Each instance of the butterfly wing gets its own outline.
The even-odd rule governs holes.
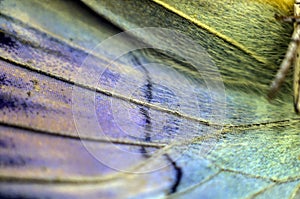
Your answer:
[[[166,197],[172,193],[174,197],[231,198],[260,197],[265,198],[269,196],[281,198],[297,197],[299,186],[299,119],[292,114],[289,97],[284,96],[273,105],[264,100],[262,88],[268,90],[267,82],[272,78],[268,71],[264,71],[264,60],[275,61],[268,56],[263,56],[258,52],[254,53],[240,52],[243,48],[230,44],[223,38],[206,31],[192,34],[204,39],[200,46],[213,48],[209,52],[223,75],[226,88],[226,117],[222,120],[212,120],[213,115],[210,108],[219,106],[212,102],[207,85],[198,77],[199,73],[184,60],[179,58],[172,59],[164,54],[146,50],[127,54],[119,59],[116,66],[108,66],[110,62],[109,55],[106,51],[90,51],[100,42],[120,32],[120,29],[113,27],[79,3],[55,1],[48,5],[38,1],[23,1],[16,4],[11,1],[1,1],[1,96],[1,193],[3,197],[102,198],[119,198]],[[150,25],[153,21],[151,17],[159,16],[156,23],[169,27],[171,23],[180,24],[189,31],[198,31],[200,27],[183,18],[182,22],[167,10],[149,2],[145,6],[138,1],[116,2],[103,1],[97,2],[105,12],[98,12],[122,28],[145,27],[131,20],[139,20]],[[281,30],[274,41],[260,41],[273,50],[272,56],[280,56],[277,47],[286,43],[279,38],[289,38],[289,34],[284,25],[278,23],[275,30]],[[100,73],[99,84],[95,88],[75,77],[83,70],[81,66],[90,67],[92,75]],[[96,113],[97,122],[101,127],[98,132],[93,131],[91,119],[96,115],[90,113]],[[117,42],[119,46],[129,46],[128,40]],[[86,65],[82,64],[89,55],[92,59]],[[77,130],[75,120],[83,121]],[[152,11],[146,18],[140,19],[147,11]],[[79,104],[72,108],[72,102],[77,99]],[[73,98],[74,89],[78,89],[77,98]],[[202,1],[203,5],[210,7],[209,1]],[[215,124],[223,126],[222,131],[214,131],[219,129]],[[155,62],[152,68],[146,65]],[[157,136],[150,136],[146,133],[152,133]],[[196,89],[190,93],[191,87]],[[87,134],[82,135],[80,129]],[[143,12],[137,11],[142,8]]]

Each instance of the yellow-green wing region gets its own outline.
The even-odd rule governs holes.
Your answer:
[[[292,25],[280,22],[275,20],[274,15],[288,15],[292,13],[293,8],[292,1],[287,1],[280,6],[274,6],[275,1],[213,1],[204,0],[198,1],[123,1],[100,1],[93,0],[84,2],[101,15],[125,30],[134,28],[145,27],[163,27],[182,31],[190,36],[202,45],[212,57],[224,76],[225,83],[239,87],[245,86],[245,89],[252,89],[261,91],[267,89],[273,76],[285,53],[292,31]],[[261,74],[258,76],[253,74]]]
[[[292,29],[291,24],[285,24],[274,20],[274,14],[287,15],[292,13],[292,1],[158,1],[119,1],[115,0],[105,1],[90,0],[81,2],[69,1],[16,1],[2,0],[0,15],[0,96],[0,198],[179,198],[299,198],[300,175],[299,118],[293,113],[290,78],[276,102],[269,103],[265,98],[266,91],[284,55]],[[173,39],[158,34],[151,37],[134,32],[129,36],[115,37],[125,29],[152,27],[175,29],[182,32],[202,47],[200,61],[209,56],[219,70],[224,86],[221,93],[211,85],[206,84],[211,80],[194,68],[188,61],[158,49],[146,48],[140,49],[140,40],[152,44],[158,39],[161,43],[171,41],[170,46],[178,48]],[[192,49],[180,49],[174,52],[193,53]],[[135,49],[116,56],[120,49]],[[224,101],[214,101],[215,96],[221,96]]]

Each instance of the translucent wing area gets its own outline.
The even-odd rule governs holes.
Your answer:
[[[214,27],[215,32],[200,28],[192,22],[152,1],[91,1],[83,3],[56,1],[47,4],[42,1],[0,1],[1,12],[0,69],[0,196],[4,198],[136,198],[271,198],[299,198],[299,117],[295,117],[289,96],[283,96],[272,105],[263,96],[271,77],[273,59],[279,55],[275,47],[287,43],[276,39],[269,52],[257,51],[244,40],[239,42],[238,37],[227,32],[217,35],[221,28]],[[207,50],[223,75],[226,97],[226,114],[223,121],[213,120],[212,107],[219,106],[212,101],[214,90],[209,90],[204,80],[185,60],[173,57],[154,50],[138,50],[124,55],[115,60],[115,65],[110,65],[109,53],[105,51],[92,51],[98,44],[121,31],[99,16],[104,17],[119,28],[126,29],[148,26],[182,27]],[[99,74],[99,84],[93,87],[77,78],[83,66],[89,68],[95,74]],[[98,132],[93,131],[91,117],[95,117],[100,127]],[[121,39],[116,46],[136,45]],[[76,88],[82,94],[73,99]],[[83,64],[88,56],[93,57],[88,64]],[[78,129],[78,118],[82,123],[82,129]],[[224,40],[230,36],[234,44]],[[286,30],[277,23],[276,29]],[[74,107],[74,100],[81,104]],[[89,107],[91,100],[95,106]],[[273,35],[278,38],[283,35]]]

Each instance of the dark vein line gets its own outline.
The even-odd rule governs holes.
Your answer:
[[[26,69],[52,78],[69,84],[76,84],[76,86],[95,92],[129,102],[142,106],[148,107],[158,111],[164,112],[178,117],[197,122],[204,125],[218,128],[223,127],[223,130],[226,131],[234,129],[235,130],[245,130],[254,129],[267,126],[281,126],[281,125],[285,126],[290,124],[290,122],[295,122],[300,121],[300,118],[294,118],[283,120],[274,121],[270,121],[258,123],[233,125],[229,124],[223,124],[225,125],[220,124],[212,123],[211,122],[182,113],[162,107],[146,102],[141,101],[124,96],[107,90],[96,88],[86,85],[77,83],[73,81],[41,70],[34,67],[5,58],[0,56],[0,60],[10,63],[21,68],[26,68]]]
[[[269,178],[252,174],[247,173],[240,171],[230,169],[226,169],[215,163],[212,164],[221,170],[221,171],[226,172],[237,174],[238,174],[251,178],[260,179],[270,181],[276,183],[282,183],[291,182],[295,181],[300,180],[300,176],[293,177],[289,177],[284,179],[275,179],[271,177]]]
[[[257,129],[263,127],[278,127],[282,126],[282,127],[290,125],[294,122],[294,123],[298,123],[300,120],[299,116],[298,118],[293,118],[281,120],[273,121],[269,121],[257,123],[243,124],[234,125],[226,124],[223,127],[225,128],[222,130],[226,131],[234,129],[235,130],[244,130]]]
[[[34,133],[39,134],[52,136],[65,138],[77,140],[82,140],[94,142],[109,143],[119,144],[137,146],[151,147],[158,148],[162,148],[168,145],[166,144],[168,143],[161,143],[145,142],[126,140],[120,140],[113,138],[109,138],[105,139],[96,137],[88,137],[73,135],[61,133],[59,132],[51,131],[43,129],[44,130],[34,128],[27,126],[0,121],[0,125],[2,126],[19,129],[22,130],[27,130],[31,132],[29,133]]]
[[[196,184],[192,186],[191,186],[184,190],[180,192],[175,193],[169,196],[168,199],[175,198],[176,198],[181,195],[184,195],[184,193],[189,192],[208,182],[221,173],[221,171],[219,171],[209,176],[203,180]]]
[[[294,182],[292,181],[288,182],[276,183],[274,183],[257,192],[245,199],[252,199],[261,194],[276,186],[280,186],[278,185]],[[295,197],[297,192],[297,188],[298,190],[300,187],[300,185],[298,185],[293,191],[289,198],[291,199]],[[295,181],[297,181],[296,179]]]
[[[97,183],[98,184],[105,183],[108,181],[117,179],[116,175],[111,178],[106,178],[102,176],[84,177],[61,177],[53,178],[52,176],[48,178],[34,176],[30,177],[10,176],[0,174],[0,182],[17,183],[22,183],[26,184],[30,183],[47,184],[55,184],[72,185],[93,184]]]
[[[297,186],[293,191],[290,197],[288,198],[291,199],[296,199],[297,194],[300,194],[299,191],[300,193],[300,184],[297,185]]]
[[[146,102],[141,101],[124,96],[107,90],[96,88],[86,85],[77,83],[73,81],[41,70],[34,67],[5,58],[0,56],[0,60],[10,63],[21,68],[26,68],[26,69],[52,78],[69,84],[76,84],[76,86],[95,92],[129,102],[142,106],[148,107],[158,111],[164,112],[178,117],[197,122],[204,125],[214,127],[223,127],[224,132],[233,129],[238,130],[253,129],[272,125],[277,126],[284,125],[288,125],[292,122],[300,121],[300,118],[293,118],[285,120],[271,121],[242,125],[244,124],[236,125],[226,124],[222,125],[222,124],[211,123],[211,122],[182,113],[162,107]]]
[[[261,194],[263,194],[263,193],[277,185],[276,183],[273,183],[269,185],[260,190],[246,198],[244,199],[252,199],[256,197]]]

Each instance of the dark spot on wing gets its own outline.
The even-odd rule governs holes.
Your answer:
[[[11,47],[16,48],[17,46],[16,42],[8,35],[3,32],[0,32],[0,46],[4,46],[3,45]]]
[[[15,144],[13,143],[12,138],[8,138],[2,137],[0,139],[0,148],[7,149],[11,149],[15,148]]]
[[[6,93],[0,93],[0,109],[4,109],[4,108],[8,109],[9,113],[11,110],[12,112],[19,111],[24,111],[35,112],[39,110],[44,110],[48,108],[38,103],[33,102],[29,100],[27,99],[29,98],[23,98],[11,95],[12,94]]]
[[[25,158],[19,155],[14,155],[8,154],[10,155],[4,154],[0,154],[0,167],[19,167],[24,166],[29,162],[32,160],[29,158]]]
[[[8,75],[4,73],[0,73],[0,88],[1,90],[1,86],[10,86],[21,89],[26,89],[30,88],[30,87],[29,83],[27,83],[23,82],[21,78],[18,78],[11,75]]]

